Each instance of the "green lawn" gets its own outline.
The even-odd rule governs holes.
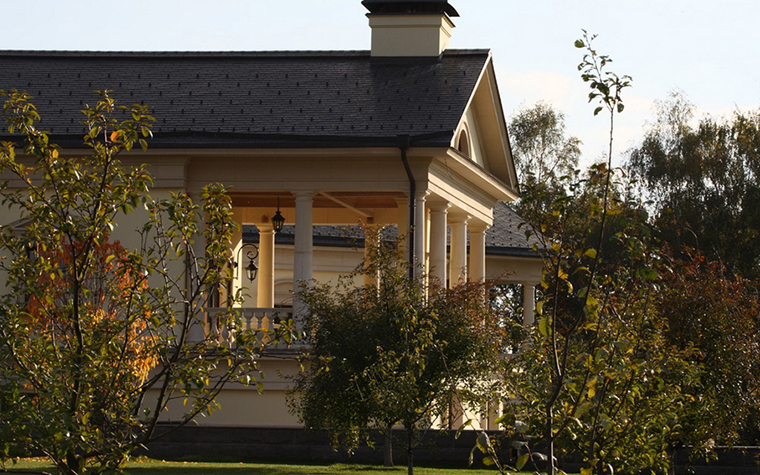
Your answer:
[[[401,475],[406,473],[406,467],[400,466],[390,469],[376,466],[343,464],[323,465],[296,465],[245,463],[211,463],[189,462],[168,462],[144,459],[139,459],[130,463],[127,468],[128,473],[135,475],[298,475],[325,474],[356,475]],[[494,470],[472,469],[450,469],[415,467],[415,474],[424,475],[493,475],[498,473]],[[46,471],[54,475],[55,471],[49,463],[39,461],[23,460],[15,464],[8,463],[5,468],[17,473]],[[519,472],[525,475],[529,472]]]

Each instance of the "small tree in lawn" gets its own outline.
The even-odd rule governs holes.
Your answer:
[[[336,286],[314,285],[301,289],[300,296],[310,309],[305,321],[305,329],[310,338],[311,347],[304,370],[296,379],[291,401],[305,425],[312,428],[329,428],[333,434],[335,443],[353,448],[367,439],[366,428],[375,427],[384,430],[388,449],[391,428],[398,423],[405,427],[409,474],[413,473],[413,452],[417,430],[430,426],[432,418],[448,412],[449,395],[460,386],[475,388],[487,379],[503,345],[498,312],[492,310],[486,295],[487,283],[463,284],[449,291],[434,281],[425,287],[423,277],[410,279],[407,265],[396,249],[386,243],[372,248],[368,262]],[[365,272],[377,279],[376,283],[360,287],[353,284],[354,277]],[[392,463],[391,454],[386,451],[386,464]],[[376,242],[369,235],[365,242]]]
[[[231,307],[216,317],[227,337],[225,345],[221,334],[203,334],[208,297],[232,278],[226,267],[233,224],[230,200],[222,186],[206,187],[200,207],[182,192],[159,202],[147,196],[152,179],[143,167],[126,168],[117,157],[139,143],[145,149],[152,120],[144,107],[118,108],[109,93],[102,93],[94,106],[83,111],[86,127],[84,143],[89,153],[71,157],[49,142],[48,134],[37,129],[38,114],[25,93],[7,92],[3,108],[10,133],[19,132],[24,143],[4,142],[0,151],[0,171],[23,185],[10,188],[6,181],[0,190],[3,205],[21,214],[21,226],[14,230],[7,226],[0,228],[0,268],[6,284],[0,299],[0,402],[0,454],[4,460],[14,453],[32,450],[42,452],[65,474],[82,474],[89,465],[98,473],[122,468],[133,450],[166,432],[156,425],[171,404],[175,413],[174,428],[214,409],[214,398],[228,381],[251,382],[261,341],[253,332],[236,330],[240,324]],[[146,208],[144,227],[136,231],[140,246],[130,250],[108,240],[120,217],[132,213],[138,205]]]
[[[611,58],[599,54],[590,46],[593,39],[585,34],[575,45],[586,51],[579,68],[583,80],[591,86],[589,101],[600,101],[593,114],[607,110],[611,125],[607,163],[593,166],[587,174],[575,173],[565,178],[565,184],[553,189],[525,186],[521,206],[524,218],[532,225],[545,266],[538,306],[538,324],[519,354],[505,365],[505,384],[515,403],[507,409],[502,422],[524,437],[518,444],[530,448],[529,440],[539,440],[547,451],[539,455],[548,463],[548,473],[557,474],[557,455],[570,452],[583,454],[586,465],[581,470],[582,475],[613,473],[618,470],[634,473],[643,468],[662,468],[668,466],[668,448],[684,433],[679,419],[691,410],[696,398],[685,390],[698,380],[699,369],[665,339],[666,323],[658,313],[661,256],[651,237],[644,208],[632,198],[625,183],[612,168],[612,148],[615,116],[624,110],[620,92],[630,84],[630,78],[607,71]],[[516,468],[523,468],[536,453],[529,451],[518,459]],[[487,455],[495,459],[495,452],[485,447]]]
[[[585,474],[613,473],[622,470],[630,474],[645,468],[664,469],[669,463],[669,447],[685,436],[684,417],[698,407],[699,367],[690,361],[688,352],[678,350],[666,339],[667,321],[660,314],[663,280],[659,273],[664,267],[658,249],[652,244],[645,216],[637,205],[614,193],[606,210],[610,214],[606,229],[611,235],[601,247],[605,259],[598,263],[597,278],[589,285],[588,277],[597,251],[588,243],[595,238],[601,211],[599,185],[605,181],[603,168],[583,182],[569,187],[571,194],[566,207],[558,204],[559,231],[542,251],[546,265],[542,286],[545,295],[540,302],[539,323],[531,335],[530,343],[506,365],[506,384],[514,398],[504,422],[513,426],[520,420],[523,434],[551,443],[548,452],[558,456],[574,453],[583,455],[588,465],[580,470]],[[547,414],[547,403],[551,403],[551,421]],[[520,468],[529,460],[522,458]]]

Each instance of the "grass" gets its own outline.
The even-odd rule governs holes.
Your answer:
[[[344,464],[322,465],[296,465],[251,463],[185,462],[170,462],[140,458],[129,463],[126,470],[133,475],[310,475],[327,474],[350,475],[387,475],[406,474],[406,466],[398,466],[394,468],[386,468],[378,466]],[[26,459],[14,464],[9,462],[5,469],[18,473],[39,473],[43,471],[53,474],[57,473],[52,465],[46,461]],[[455,469],[415,467],[415,474],[420,475],[493,475],[498,472],[493,469]],[[524,475],[530,472],[519,472]]]

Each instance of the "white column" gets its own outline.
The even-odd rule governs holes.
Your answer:
[[[535,284],[530,282],[521,282],[523,289],[523,326],[528,327],[533,325],[535,320]]]
[[[270,308],[274,306],[274,269],[275,247],[275,235],[271,224],[259,224],[259,255],[258,262],[259,268],[258,272],[257,293],[257,307]]]
[[[413,264],[415,267],[415,276],[424,271],[425,255],[425,230],[426,214],[425,203],[426,191],[417,191],[415,198],[414,235],[414,243],[410,243],[414,248],[414,253],[415,261]]]
[[[467,215],[455,215],[449,214],[450,232],[450,261],[449,284],[450,288],[456,286],[458,283],[466,281],[467,277],[467,229],[466,224],[469,218]]]
[[[485,280],[486,274],[486,262],[485,251],[486,243],[485,238],[488,225],[481,222],[475,222],[468,225],[470,238],[470,250],[468,274],[469,280],[473,282],[481,282]]]
[[[446,279],[447,275],[446,262],[447,232],[447,211],[450,205],[444,202],[428,203],[430,211],[430,226],[429,230],[430,240],[430,268],[429,272],[430,276],[439,281],[442,285],[446,286]]]
[[[298,292],[304,282],[307,284],[311,281],[313,274],[312,266],[313,262],[313,191],[299,191],[293,193],[295,197],[296,216],[295,221],[295,237],[294,270],[293,288],[294,292]],[[304,314],[306,310],[303,304],[296,298],[294,298],[294,313],[296,316]]]

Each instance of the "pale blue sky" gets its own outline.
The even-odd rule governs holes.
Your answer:
[[[598,158],[604,149],[607,122],[601,117],[592,117],[593,107],[586,104],[586,86],[580,81],[576,68],[582,53],[572,45],[583,29],[598,34],[597,50],[612,57],[615,72],[634,76],[634,87],[624,96],[628,107],[618,122],[617,149],[620,153],[642,135],[645,122],[653,117],[653,101],[665,98],[674,87],[683,90],[701,112],[716,115],[727,114],[736,108],[757,109],[760,103],[760,2],[748,0],[576,0],[450,0],[460,13],[451,43],[452,48],[492,48],[505,112],[509,116],[519,107],[544,99],[565,113],[569,132],[583,139],[586,161]],[[6,16],[0,29],[0,49],[67,50],[162,50],[166,51],[219,50],[360,50],[369,48],[370,32],[360,0],[131,0],[127,2],[84,0],[36,0],[25,3],[19,12],[19,1],[0,0],[2,11],[16,13]]]

